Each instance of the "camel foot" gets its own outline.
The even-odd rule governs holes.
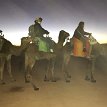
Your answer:
[[[71,75],[68,75],[68,78],[71,78]]]
[[[34,90],[37,91],[40,89],[36,87],[35,86]]]
[[[92,79],[91,81],[92,83],[96,83],[96,80]]]
[[[70,83],[70,80],[66,80],[66,83]]]
[[[89,81],[90,79],[87,75],[85,78],[86,81]]]
[[[44,79],[45,82],[49,82],[49,79]]]
[[[12,78],[11,81],[11,82],[15,82],[16,80]]]
[[[45,75],[44,80],[46,82],[47,82],[50,80],[46,77],[49,77]]]
[[[49,79],[45,76],[44,80],[45,82],[49,82]]]
[[[30,81],[25,80],[25,83],[30,83]]]
[[[0,82],[1,85],[5,85],[6,83],[3,81]]]
[[[52,82],[56,82],[56,80],[54,79],[52,79]]]

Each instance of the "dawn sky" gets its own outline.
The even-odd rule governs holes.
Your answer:
[[[43,18],[42,27],[49,31],[50,32],[50,36],[54,39],[53,40],[57,41],[58,35],[60,30],[64,30],[70,33],[71,36],[71,38],[74,32],[74,31],[78,25],[78,24],[80,21],[84,21],[85,23],[85,31],[90,32],[92,33],[94,37],[98,40],[98,42],[102,43],[106,42],[107,44],[107,26],[106,28],[107,22],[107,11],[106,13],[107,7],[107,0],[0,0],[0,29],[3,30],[4,35],[5,33],[5,38],[9,40],[14,44],[19,45],[21,37],[26,36],[28,36],[28,27],[32,24],[33,24],[36,17],[41,17]]]

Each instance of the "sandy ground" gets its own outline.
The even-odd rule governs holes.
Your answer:
[[[95,74],[95,78],[97,81],[96,83],[92,83],[84,80],[85,76],[86,67],[82,66],[80,65],[82,64],[76,64],[76,67],[70,67],[70,71],[72,76],[71,81],[70,83],[66,83],[63,77],[63,72],[62,74],[59,70],[56,74],[56,78],[58,78],[57,82],[45,82],[43,81],[45,70],[44,72],[44,68],[41,64],[38,72],[34,72],[33,75],[34,81],[36,85],[40,88],[39,91],[34,91],[31,85],[32,84],[27,83],[29,84],[24,83],[24,72],[19,70],[17,66],[15,71],[14,69],[13,71],[14,77],[15,77],[17,81],[13,82],[11,82],[8,76],[8,73],[5,72],[5,78],[6,84],[4,85],[0,85],[0,107],[107,107],[107,74],[98,69],[96,69]]]

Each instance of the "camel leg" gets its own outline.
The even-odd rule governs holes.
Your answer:
[[[0,61],[0,84],[5,84],[4,80],[3,79],[4,66],[5,62],[5,58],[2,58],[1,56]]]
[[[52,78],[52,82],[56,82],[55,75],[55,61],[57,60],[53,59],[51,61],[52,66],[51,69]]]
[[[63,64],[62,68],[63,66],[62,70],[64,73],[64,75],[66,82],[70,82],[71,75],[70,75],[68,71],[68,67],[70,60],[70,55],[65,58],[64,59]]]
[[[28,67],[28,61],[29,63],[27,55],[25,53],[25,72],[24,70],[25,74],[24,77],[25,75],[25,83],[29,83],[28,79],[27,79]]]
[[[11,78],[11,81],[16,81],[13,77],[11,70],[11,55],[7,56],[7,66],[10,78]]]
[[[55,69],[54,71],[55,65],[55,59],[53,58],[49,60],[47,70],[45,76],[44,81],[49,81],[49,74],[49,70],[51,70],[51,77],[50,80],[51,78],[52,82],[56,82],[55,77]]]
[[[34,90],[39,90],[39,89],[34,83],[32,79],[32,69],[36,61],[35,58],[30,57],[29,58],[27,54],[25,54],[25,83],[26,83],[30,82],[33,87]]]
[[[40,89],[34,84],[32,77],[31,70],[32,72],[32,67],[31,66],[27,66],[27,68],[25,72],[25,82],[28,83],[28,82],[31,83],[32,87],[33,85],[33,89],[37,91],[38,90]]]
[[[93,74],[95,70],[95,58],[92,59],[92,63],[91,74],[91,82],[94,82],[95,84],[96,80],[94,78]]]
[[[28,79],[27,70],[26,68],[25,70],[25,83],[29,83]]]
[[[49,60],[48,63],[47,69],[45,74],[44,81],[49,81],[49,72],[51,60]]]
[[[88,69],[86,73],[86,75],[85,80],[93,82],[97,82],[96,81],[94,78],[93,73],[95,69],[95,59],[88,59],[88,68],[87,66]]]
[[[30,63],[29,58],[27,54],[25,54],[25,83],[29,83],[31,81],[29,80],[31,77],[30,73],[31,71],[31,67],[30,69],[31,65],[30,67],[31,64],[28,63]]]
[[[91,76],[90,78],[91,72],[90,73],[91,69],[90,71],[91,66],[91,62],[88,58],[87,62],[88,61],[86,73],[85,78],[86,81],[90,81],[90,80]]]
[[[28,64],[25,69],[25,83],[30,83],[30,80],[32,80],[31,69],[31,68]]]
[[[64,70],[64,75],[66,82],[70,82],[70,79],[71,77],[68,72],[68,68],[67,65],[65,65]]]

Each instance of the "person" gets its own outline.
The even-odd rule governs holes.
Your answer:
[[[87,55],[88,50],[87,45],[88,38],[89,38],[92,33],[87,33],[89,32],[84,31],[84,22],[82,21],[80,21],[76,29],[75,30],[72,39],[73,37],[73,55],[79,57],[86,57]]]
[[[43,19],[41,17],[37,17],[39,18],[36,18],[35,22],[34,20],[35,23],[29,27],[29,31],[28,35],[32,37],[32,42],[36,44],[37,44],[38,48],[39,46],[39,51],[41,51],[48,52],[49,50],[49,45],[46,40],[46,38],[42,35],[47,34],[48,36],[49,32],[48,31],[44,29],[41,25]]]
[[[36,18],[35,22],[34,20],[35,24],[31,25],[29,28],[29,36],[31,36],[34,40],[35,38],[36,37],[43,38],[44,33],[45,34],[49,34],[49,32],[42,27],[41,24],[43,19],[41,17],[37,17],[39,18]]]
[[[73,37],[75,37],[75,38],[80,40],[81,42],[82,40],[83,46],[83,51],[86,51],[86,39],[85,35],[89,35],[89,36],[93,34],[91,33],[85,32],[84,29],[84,22],[82,21],[80,22],[79,23],[79,24],[74,33]]]

